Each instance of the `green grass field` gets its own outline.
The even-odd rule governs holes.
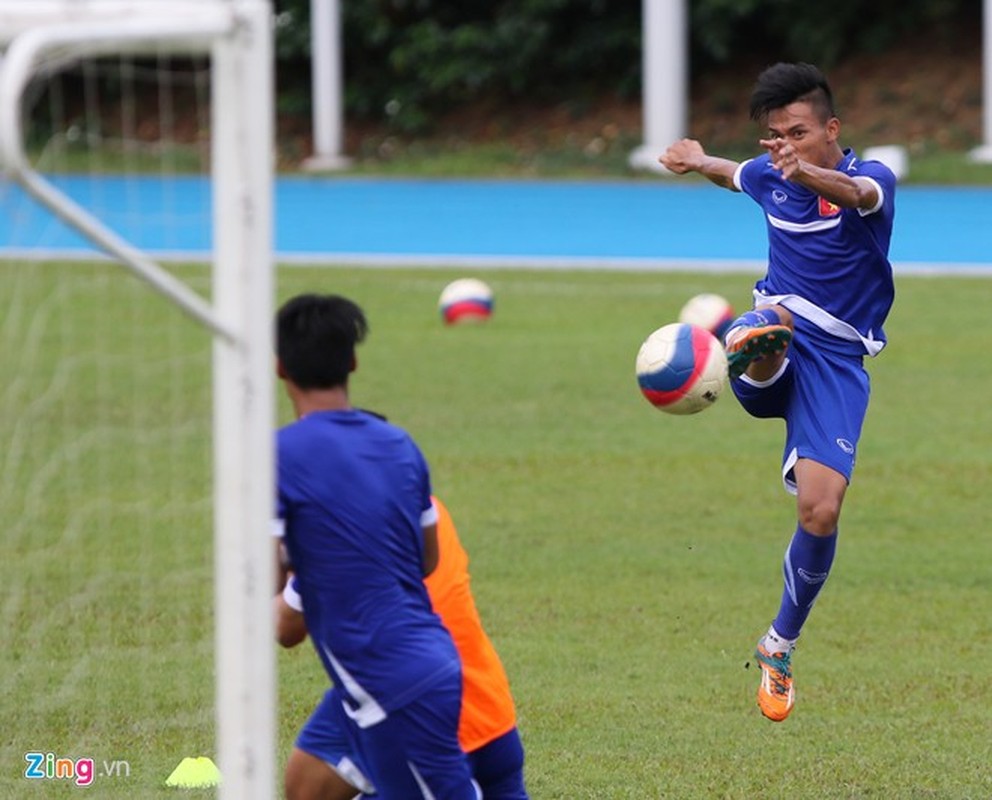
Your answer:
[[[902,277],[888,330],[891,346],[869,365],[874,395],[843,517],[837,561],[795,655],[798,707],[785,724],[770,724],[757,712],[752,647],[778,608],[781,555],[794,527],[793,499],[780,488],[781,424],[749,419],[729,393],[704,414],[678,418],[655,412],[637,391],[632,364],[641,341],[699,291],[719,291],[740,308],[748,302],[752,275],[512,271],[473,272],[497,292],[496,314],[484,325],[445,328],[434,305],[452,270],[293,269],[279,272],[279,298],[310,290],[344,293],[365,306],[372,328],[351,387],[354,403],[386,413],[413,433],[431,461],[436,492],[448,503],[472,558],[475,597],[512,680],[528,759],[527,778],[534,800],[729,798],[986,800],[992,796],[992,577],[988,533],[992,526],[992,373],[986,344],[992,279]],[[163,781],[184,756],[214,755],[209,458],[209,338],[112,266],[0,263],[0,514],[3,520],[0,798],[74,797],[82,790],[68,781],[25,779],[25,752],[95,760],[94,798],[210,796],[212,792],[166,789]],[[280,655],[280,761],[325,684],[316,658],[308,645]],[[99,775],[113,761],[126,762],[130,775]],[[201,290],[209,282],[203,270],[181,270]]]

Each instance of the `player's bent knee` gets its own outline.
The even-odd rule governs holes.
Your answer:
[[[819,536],[829,536],[836,530],[847,485],[847,479],[842,473],[830,467],[809,459],[802,458],[795,464],[795,474],[798,491],[797,504],[797,513],[800,526],[809,533]]]
[[[798,508],[799,523],[802,528],[811,534],[819,536],[825,536],[830,535],[837,530],[841,506],[839,501],[822,499],[815,502],[800,502]]]

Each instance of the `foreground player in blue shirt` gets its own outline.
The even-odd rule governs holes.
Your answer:
[[[763,714],[774,721],[785,720],[795,702],[790,659],[801,629],[830,570],[836,546],[839,514],[850,478],[869,397],[869,379],[863,367],[864,355],[876,356],[886,343],[882,327],[895,296],[888,253],[894,213],[895,175],[882,163],[862,160],[839,144],[840,123],[835,113],[831,89],[822,73],[813,65],[779,63],[761,72],[751,97],[750,116],[767,127],[767,136],[759,141],[766,154],[740,163],[708,155],[696,140],[676,141],[659,159],[673,173],[698,172],[719,186],[748,194],[764,211],[769,242],[767,274],[754,286],[755,309],[734,321],[725,337],[732,386],[743,407],[755,417],[781,417],[787,422],[782,474],[786,489],[797,495],[798,524],[784,559],[785,586],[778,614],[755,651],[762,674],[757,700]]]
[[[353,752],[359,753],[382,800],[478,800],[467,760],[457,740],[462,688],[461,664],[451,636],[432,609],[423,578],[435,568],[439,553],[428,466],[409,434],[374,415],[350,407],[347,379],[356,366],[355,345],[366,337],[367,323],[359,306],[339,296],[300,295],[285,303],[277,314],[277,369],[299,419],[277,432],[277,533],[288,561],[281,564],[280,587],[285,581],[285,569],[291,565],[304,608],[306,628],[341,701],[332,705]]]

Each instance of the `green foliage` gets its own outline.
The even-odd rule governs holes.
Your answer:
[[[361,117],[387,119],[400,131],[419,131],[428,127],[434,114],[483,96],[543,98],[591,88],[629,93],[638,89],[640,2],[607,3],[603,0],[522,0],[500,3],[453,3],[442,0],[342,3],[345,38],[346,100],[349,112]],[[283,59],[308,59],[309,0],[285,0],[281,6],[280,54]]]
[[[980,14],[980,0],[879,0],[870,4],[856,3],[835,3],[826,8],[816,4],[799,4],[785,0],[700,0],[691,4],[691,28],[697,67],[713,62],[724,62],[748,52],[766,53],[766,60],[804,60],[828,67],[844,56],[860,52],[879,52],[906,33],[927,32],[933,37],[948,36],[950,22],[963,13]]]
[[[349,113],[358,117],[390,121],[397,131],[418,132],[427,129],[437,114],[482,97],[557,99],[590,91],[611,91],[627,97],[639,91],[641,72],[641,0],[513,0],[455,3],[450,0],[356,0],[342,3],[345,38],[346,101]],[[877,52],[908,32],[947,37],[951,22],[966,14],[977,20],[982,0],[879,0],[873,3],[803,4],[781,0],[696,0],[688,3],[692,67],[695,72],[742,55],[762,54],[766,60],[808,60],[829,67],[848,53]],[[279,0],[278,54],[288,73],[298,75],[309,60],[309,0]],[[302,95],[292,106],[304,104],[307,94],[296,82],[283,88]]]

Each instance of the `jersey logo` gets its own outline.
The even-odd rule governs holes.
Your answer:
[[[783,191],[779,189],[774,189],[772,192],[772,198],[776,204],[782,204],[788,200],[788,195]]]
[[[819,217],[830,217],[838,215],[841,210],[840,206],[829,201],[822,197],[819,197]]]

